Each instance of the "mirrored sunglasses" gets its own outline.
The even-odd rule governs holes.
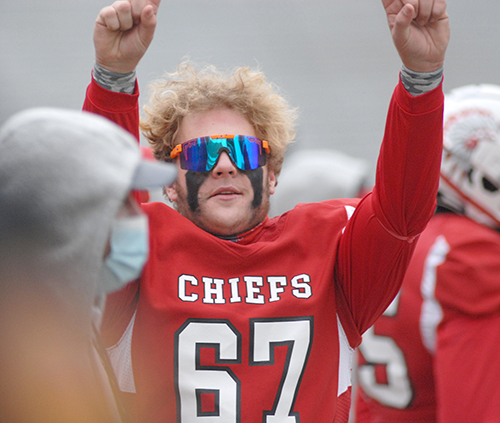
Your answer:
[[[266,164],[266,158],[270,151],[268,142],[259,139],[255,137],[243,135],[215,135],[196,138],[185,142],[176,146],[171,152],[170,157],[174,159],[179,156],[181,169],[198,172],[206,172],[211,170],[215,165],[222,151],[226,152],[237,167],[242,170],[253,170]]]

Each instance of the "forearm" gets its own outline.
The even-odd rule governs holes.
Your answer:
[[[360,334],[367,329],[386,308],[399,289],[415,245],[414,240],[423,230],[434,212],[438,186],[442,147],[442,133],[443,93],[439,87],[415,97],[400,83],[396,88],[390,105],[385,135],[378,160],[376,183],[372,194],[362,200],[346,227],[339,246],[336,279],[342,287],[346,301],[349,305],[354,322]],[[352,263],[365,263],[367,266],[352,266]]]
[[[443,113],[443,104],[444,96],[440,87],[414,97],[404,87],[403,82],[396,87],[390,107],[383,141],[377,166],[376,184],[374,190],[374,204],[376,215],[382,225],[393,235],[409,241],[423,230],[434,212],[438,186],[442,151]]]
[[[102,86],[98,81],[106,81],[100,76],[96,76],[96,72],[100,75],[97,65],[93,72],[93,78],[87,89],[83,110],[98,114],[107,118],[118,124],[127,130],[139,140],[139,113],[138,100],[139,92],[135,74],[132,79],[131,74],[125,74],[124,78],[115,79],[111,85],[112,90]],[[131,90],[133,94],[125,93]]]

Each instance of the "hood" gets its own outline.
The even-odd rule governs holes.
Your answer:
[[[32,109],[18,114],[7,121],[0,131],[0,232],[2,236],[0,256],[0,276],[14,282],[23,281],[29,290],[29,284],[38,289],[43,285],[64,303],[69,304],[74,315],[79,310],[86,316],[94,300],[100,270],[112,220],[129,192],[134,174],[141,159],[138,143],[132,136],[108,120],[89,113],[55,109]]]

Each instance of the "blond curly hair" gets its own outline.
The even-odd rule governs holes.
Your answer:
[[[241,113],[254,127],[259,138],[268,141],[271,150],[268,160],[269,167],[277,177],[280,173],[287,145],[294,140],[297,111],[289,106],[287,102],[274,85],[268,82],[262,72],[245,67],[239,68],[232,72],[221,72],[213,66],[207,66],[198,71],[189,62],[182,62],[175,73],[167,73],[165,77],[155,81],[149,87],[152,92],[149,102],[144,108],[145,114],[141,119],[140,127],[144,136],[152,146],[157,159],[171,162],[170,153],[175,146],[175,139],[183,117],[191,113],[210,110],[220,107],[225,107]]]

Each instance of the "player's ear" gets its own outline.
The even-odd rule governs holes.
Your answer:
[[[269,170],[269,175],[268,179],[269,187],[269,194],[272,195],[275,193],[276,183],[277,185],[277,179],[275,174],[273,170]]]
[[[171,202],[176,202],[178,198],[178,195],[176,187],[176,183],[173,184],[165,188],[165,192]]]

